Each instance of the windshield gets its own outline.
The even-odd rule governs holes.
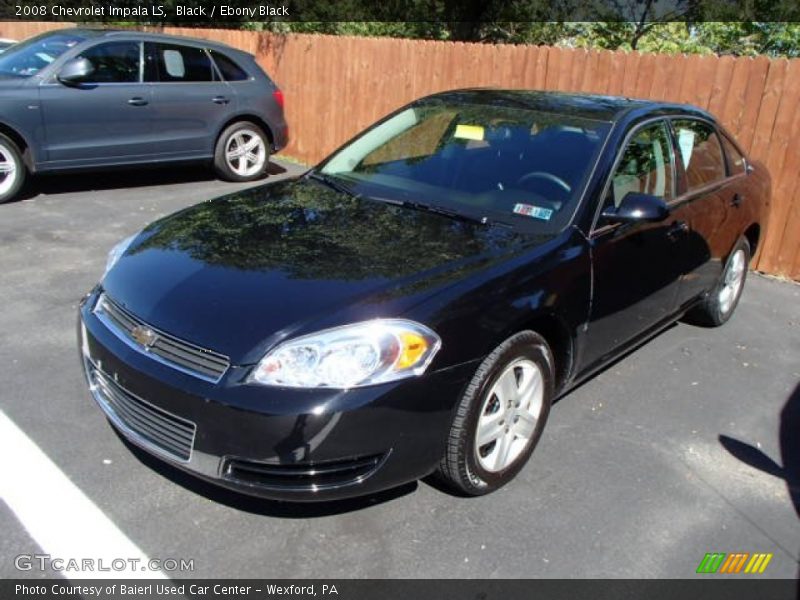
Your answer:
[[[609,123],[560,114],[506,106],[428,101],[402,111],[364,133],[325,162],[320,172],[336,177],[364,195],[400,201],[420,202],[477,217],[543,232],[558,231],[569,223],[589,173],[610,127]]]
[[[22,77],[31,77],[50,64],[66,51],[85,40],[85,38],[78,35],[66,33],[48,33],[14,45],[0,55],[0,75],[8,75]]]

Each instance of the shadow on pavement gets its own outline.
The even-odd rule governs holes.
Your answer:
[[[718,439],[728,452],[747,465],[784,480],[787,486],[796,513],[800,519],[800,384],[798,384],[781,411],[779,431],[779,440],[782,465],[776,462],[759,449],[749,444],[721,434]],[[796,598],[800,599],[800,566],[798,566],[798,585]]]
[[[294,519],[316,518],[353,512],[388,502],[414,492],[419,485],[414,482],[383,492],[351,499],[323,502],[285,502],[266,499],[235,492],[203,480],[154,457],[132,444],[114,430],[119,438],[140,462],[181,487],[210,500],[241,511],[263,516]]]
[[[800,517],[800,434],[800,385],[798,385],[788,399],[781,412],[779,432],[780,451],[782,464],[776,462],[759,449],[749,444],[724,435],[719,435],[719,441],[733,456],[752,467],[785,480],[796,514]]]
[[[151,166],[113,170],[104,170],[40,175],[30,178],[21,193],[13,202],[32,198],[42,194],[49,195],[86,191],[132,188],[217,180],[217,178],[210,166],[196,165]],[[269,177],[287,172],[287,169],[271,160],[268,169],[268,177],[262,180],[265,183],[269,181]]]

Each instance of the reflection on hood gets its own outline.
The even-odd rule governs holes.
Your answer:
[[[145,231],[146,240],[133,248],[131,254],[151,249],[172,250],[186,253],[194,260],[210,265],[254,271],[278,270],[290,278],[349,280],[402,277],[468,256],[501,250],[520,242],[522,237],[507,228],[485,226],[459,221],[366,199],[354,198],[307,181],[298,181],[246,191],[195,206],[154,224]]]

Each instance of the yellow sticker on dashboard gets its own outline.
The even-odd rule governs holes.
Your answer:
[[[484,127],[476,125],[467,125],[459,124],[456,128],[454,135],[455,138],[483,141],[485,131]]]

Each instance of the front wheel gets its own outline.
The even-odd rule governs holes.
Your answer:
[[[218,139],[215,150],[214,161],[215,170],[220,177],[228,181],[243,182],[256,180],[262,178],[266,173],[269,161],[269,143],[266,135],[262,129],[252,122],[236,122],[224,130]]]
[[[10,139],[0,133],[0,204],[10,201],[15,197],[21,188],[24,182],[26,174],[26,169],[20,152],[16,144]]]
[[[511,481],[527,462],[540,437],[549,413],[553,395],[554,379],[552,354],[545,340],[533,331],[525,331],[511,337],[495,349],[481,364],[461,398],[448,438],[446,451],[437,471],[437,477],[456,492],[475,496],[489,493]]]
[[[687,320],[699,324],[714,327],[722,325],[729,320],[738,304],[746,279],[748,266],[750,261],[750,246],[747,239],[743,237],[735,245],[726,262],[722,275],[714,288],[698,307],[692,310],[687,316]]]

